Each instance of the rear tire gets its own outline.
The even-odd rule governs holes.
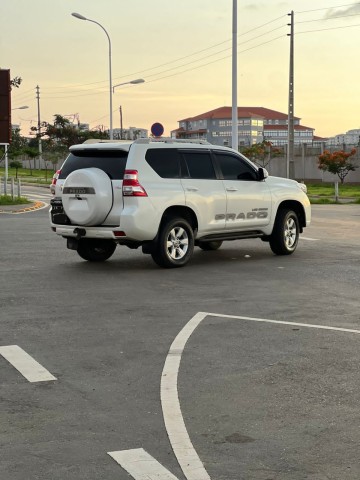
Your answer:
[[[285,209],[280,209],[277,214],[273,231],[269,238],[270,248],[277,255],[289,255],[293,253],[297,247],[300,229],[297,215],[294,211]]]
[[[166,268],[174,268],[181,267],[187,264],[192,255],[194,247],[194,233],[189,223],[185,220],[181,218],[171,218],[164,221],[160,228],[157,242],[151,254],[153,259],[157,265]]]
[[[105,261],[110,258],[113,254],[116,248],[116,243],[110,240],[96,239],[81,239],[78,245],[77,252],[82,259],[89,261],[96,262],[100,262]]]
[[[221,241],[215,241],[205,242],[199,241],[198,245],[202,250],[207,251],[213,251],[218,250],[221,246],[223,242]]]

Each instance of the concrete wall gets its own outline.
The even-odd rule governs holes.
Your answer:
[[[290,162],[290,177],[294,179],[299,180],[322,182],[332,182],[339,180],[337,176],[323,171],[318,168],[318,157],[321,152],[321,147],[307,147],[306,156],[303,155],[301,147],[295,147],[293,161]],[[284,177],[286,177],[287,166],[286,165],[286,155],[285,155],[271,159],[269,164],[265,167],[268,171],[270,175]],[[354,172],[350,172],[346,177],[344,181],[346,183],[360,183],[360,152],[359,148],[355,156],[350,158],[351,163],[358,167]],[[329,151],[333,151],[337,148],[328,148]]]

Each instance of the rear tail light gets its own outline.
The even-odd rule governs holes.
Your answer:
[[[61,172],[61,170],[57,170],[54,174],[52,178],[52,182],[51,183],[52,185],[56,185],[57,180]]]
[[[138,180],[138,170],[125,170],[123,180],[123,196],[147,197],[147,194],[145,190],[141,185]]]

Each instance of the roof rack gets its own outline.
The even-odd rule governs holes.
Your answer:
[[[157,143],[155,142],[170,143],[191,143],[198,144],[211,145],[211,143],[205,140],[197,139],[178,139],[170,137],[162,137],[156,138],[151,137],[147,138],[140,138],[134,141],[134,143],[139,144],[148,144],[152,142]]]
[[[116,139],[111,140],[107,139],[98,139],[92,138],[84,141],[83,144],[102,143],[131,143],[134,141],[132,140],[120,140]]]

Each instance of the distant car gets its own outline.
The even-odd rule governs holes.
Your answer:
[[[52,195],[55,195],[55,186],[58,178],[61,171],[62,170],[57,170],[54,174],[52,178],[52,181],[50,185],[50,191]]]

